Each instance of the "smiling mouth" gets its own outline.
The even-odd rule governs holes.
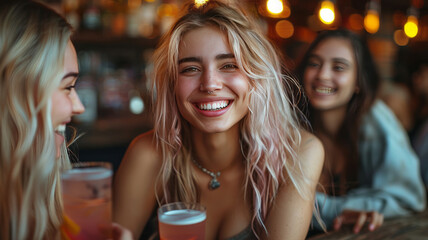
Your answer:
[[[327,87],[316,87],[314,88],[315,92],[323,94],[328,94],[335,93],[336,91],[336,89]]]
[[[200,110],[209,111],[215,111],[223,109],[230,105],[230,101],[223,100],[221,101],[215,101],[211,102],[199,103],[195,104]]]

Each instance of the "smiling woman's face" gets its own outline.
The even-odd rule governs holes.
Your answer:
[[[69,41],[65,52],[64,61],[64,65],[62,75],[62,79],[58,88],[54,92],[51,99],[52,103],[52,107],[51,114],[53,127],[57,131],[59,130],[62,131],[65,129],[65,125],[71,121],[71,117],[74,115],[83,113],[85,109],[80,100],[76,92],[74,87],[77,80],[78,74],[78,65],[76,52],[73,44]],[[63,136],[57,132],[56,131],[55,136],[57,151],[57,157],[59,157],[60,151],[59,152],[60,147],[64,140]]]
[[[304,72],[303,78],[305,91],[313,108],[320,110],[325,110],[346,107],[353,95],[357,89],[357,65],[353,49],[349,40],[342,38],[327,38],[321,42],[310,54],[309,60]]]
[[[249,84],[248,78],[238,67],[235,57],[228,44],[225,34],[215,27],[203,27],[191,31],[185,34],[179,47],[178,80],[175,90],[177,105],[182,116],[194,127],[204,132],[214,133],[226,131],[237,124],[248,112]]]

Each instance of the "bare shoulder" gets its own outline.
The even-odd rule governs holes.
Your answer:
[[[156,186],[157,178],[161,168],[162,162],[159,152],[157,149],[153,132],[147,132],[136,137],[130,144],[115,176],[114,185],[114,192],[113,196],[114,200],[113,217],[114,221],[120,224],[131,231],[134,236],[139,236],[143,229],[156,205],[156,193],[158,192]]]
[[[313,134],[305,130],[300,131],[302,137],[300,146],[298,150],[299,158],[306,173],[315,177],[320,173],[324,163],[324,156],[325,158],[324,148],[322,142]]]
[[[317,137],[313,134],[307,131],[302,129],[301,131],[300,129],[301,139],[301,144],[299,150],[299,152],[306,151],[311,151],[315,152],[324,153],[324,150],[322,142],[320,141],[318,137]]]
[[[153,131],[149,131],[138,136],[130,143],[121,164],[121,167],[143,167],[147,168],[148,167],[153,168],[160,167],[161,159],[155,143],[154,135]]]
[[[157,174],[160,170],[162,164],[162,160],[159,152],[157,149],[153,131],[149,131],[138,136],[131,142],[121,162],[115,178],[116,180],[123,179],[128,179],[123,183],[128,184],[136,185],[141,181],[153,181],[153,179],[147,179],[150,178],[156,178]]]

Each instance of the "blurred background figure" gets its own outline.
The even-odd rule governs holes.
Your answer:
[[[414,124],[413,128],[410,133],[411,138],[413,146],[421,162],[421,171],[422,175],[425,185],[428,190],[428,56],[424,56],[426,59],[419,59],[420,61],[415,64],[415,71],[411,71],[412,87],[412,104],[414,116]]]
[[[394,80],[389,86],[388,90],[383,92],[382,97],[394,112],[407,131],[411,140],[412,145],[421,162],[421,172],[425,185],[428,186],[428,57],[424,51],[417,51],[410,48],[405,51],[400,51],[397,58],[396,67],[396,75]]]
[[[358,233],[367,220],[369,230],[373,230],[382,224],[384,218],[407,215],[424,210],[426,199],[422,181],[419,172],[419,162],[416,155],[412,149],[407,134],[389,108],[381,101],[376,99],[380,81],[376,67],[366,44],[360,37],[348,30],[323,31],[311,44],[296,71],[303,85],[309,101],[307,109],[303,108],[311,122],[314,132],[324,144],[326,155],[326,160],[320,180],[320,186],[317,199],[322,217],[329,229],[338,229],[344,224],[353,224],[353,230]]]

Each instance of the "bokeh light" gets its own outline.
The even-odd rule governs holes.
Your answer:
[[[364,20],[362,15],[358,14],[355,13],[350,15],[348,20],[349,24],[349,27],[353,30],[358,30],[358,31],[363,29],[363,24]]]
[[[378,31],[380,23],[379,22],[379,13],[375,10],[368,10],[366,15],[364,19],[364,26],[367,32],[371,33],[372,34],[376,33]]]
[[[410,38],[414,38],[417,35],[418,31],[418,21],[416,17],[414,16],[409,16],[405,25],[404,26],[404,31],[406,35]]]
[[[207,0],[195,0],[195,4],[197,8],[198,6],[198,8],[203,5],[207,2],[209,1]]]
[[[399,29],[394,32],[394,41],[397,45],[402,46],[406,46],[408,44],[409,40],[409,39],[406,35],[402,29]]]
[[[331,24],[334,20],[335,19],[334,4],[330,1],[326,0],[322,2],[321,5],[319,12],[319,19],[325,24]]]
[[[279,14],[284,10],[283,3],[281,0],[268,0],[266,4],[267,9],[269,13],[274,14]]]
[[[282,38],[290,38],[294,33],[294,27],[292,23],[290,21],[286,20],[281,20],[276,23],[275,28],[276,33]]]

